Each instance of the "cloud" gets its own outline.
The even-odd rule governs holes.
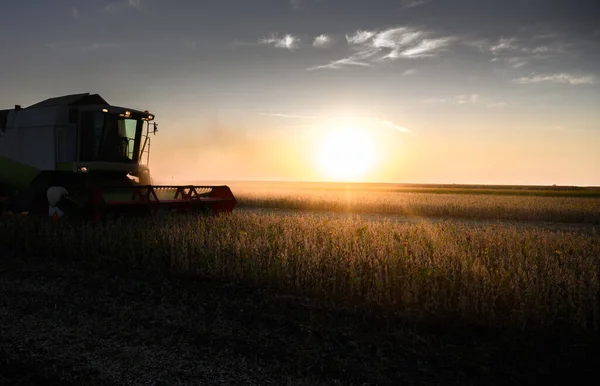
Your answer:
[[[509,38],[503,37],[499,38],[496,42],[488,43],[483,42],[483,48],[488,50],[493,54],[498,56],[507,55],[513,56],[522,55],[540,55],[544,54],[549,55],[562,54],[566,53],[564,43],[559,40],[560,35],[553,34],[551,35],[540,35],[527,39],[518,39],[514,37]],[[549,39],[553,39],[553,41],[543,44],[539,44],[539,40],[547,40]]]
[[[194,40],[184,40],[183,43],[184,48],[187,50],[192,51],[196,50],[197,46],[196,41]]]
[[[566,84],[573,85],[594,84],[598,84],[598,79],[593,75],[576,75],[565,73],[557,73],[555,74],[541,74],[528,77],[524,77],[518,78],[513,80],[514,83],[521,84],[529,84],[545,82],[549,82]]]
[[[313,46],[319,48],[325,48],[331,45],[332,41],[331,37],[328,36],[324,34],[322,34],[314,38],[313,45]]]
[[[283,118],[304,119],[316,119],[319,117],[312,116],[296,115],[292,114],[274,113],[256,113],[261,116],[265,116]]]
[[[291,6],[295,9],[299,9],[301,4],[302,0],[290,0],[290,2]]]
[[[120,0],[122,1],[111,2],[105,5],[103,9],[106,13],[113,13],[117,12],[119,8],[127,8],[125,7],[133,8],[139,11],[143,11],[143,4],[145,0]]]
[[[404,77],[405,76],[408,76],[413,75],[419,71],[416,69],[408,69],[403,72]]]
[[[79,20],[80,15],[79,13],[79,9],[76,7],[72,7],[71,12],[73,19],[78,20]]]
[[[527,59],[523,57],[509,57],[503,58],[495,57],[491,59],[491,62],[499,62],[501,61],[507,64],[512,68],[519,68],[525,66],[529,64],[529,59]]]
[[[398,125],[391,121],[383,120],[379,120],[379,121],[383,126],[391,128],[403,133],[410,134],[412,134],[412,131],[409,129],[403,126]]]
[[[507,59],[508,64],[513,68],[519,68],[524,66],[528,64],[528,60],[518,57],[512,57]]]
[[[102,9],[106,12],[109,13],[113,13],[117,11],[117,6],[115,4],[111,3],[109,3]]]
[[[323,65],[319,65],[308,68],[309,71],[321,69],[340,69],[346,66],[350,66],[369,67],[372,65],[366,61],[366,60],[371,58],[380,51],[376,49],[367,50],[361,51],[349,57],[337,60],[331,61],[330,63]]]
[[[368,41],[375,36],[376,32],[370,31],[360,30],[358,30],[351,35],[346,34],[346,38],[347,42],[352,45],[358,45],[366,43]]]
[[[377,31],[359,30],[351,34],[346,35],[346,39],[351,46],[359,46],[365,49],[375,49],[389,52],[382,58],[387,58],[394,59],[402,57],[408,58],[412,57],[429,56],[433,55],[448,44],[453,38],[447,37],[431,39],[426,38],[430,33],[412,28],[404,27],[397,27],[381,31]]]
[[[406,0],[404,1],[403,2],[402,9],[407,9],[423,5],[428,3],[432,0]]]
[[[402,58],[414,58],[433,57],[444,51],[449,44],[454,38],[449,36],[441,37],[433,37],[431,32],[408,27],[396,27],[383,30],[359,30],[345,35],[348,44],[353,53],[348,57],[332,61],[327,64],[314,66],[308,69],[337,69],[347,66],[371,66],[373,62],[385,60],[394,60]]]
[[[497,53],[499,52],[518,49],[519,48],[515,45],[516,39],[514,38],[506,38],[502,37],[496,42],[498,43],[492,44],[489,48],[489,50],[493,53]]]
[[[516,69],[529,65],[533,65],[542,60],[546,60],[573,54],[571,51],[574,46],[574,42],[568,42],[564,36],[555,33],[551,34],[540,34],[517,38],[515,37],[501,37],[496,40],[479,40],[464,44],[476,47],[480,53],[488,53],[492,55],[491,61],[502,63],[511,68]]]
[[[406,58],[416,58],[429,57],[436,56],[443,49],[448,46],[448,43],[453,39],[449,38],[441,38],[437,39],[426,39],[422,40],[419,44],[411,48],[402,51],[400,47],[396,48],[386,56],[386,58],[395,59],[403,57]]]
[[[454,97],[454,103],[459,104],[474,104],[480,101],[481,97],[479,94],[470,94],[468,95],[458,95]]]
[[[269,37],[263,38],[259,41],[262,45],[263,44],[271,45],[277,48],[281,48],[291,50],[297,49],[300,42],[299,38],[290,34],[286,34],[286,35],[280,38],[277,34],[273,34]]]
[[[340,116],[330,116],[328,119],[330,123],[337,127],[340,123],[345,127],[347,123],[351,126],[355,126],[357,125],[365,127],[378,127],[376,126],[393,129],[395,131],[405,134],[415,135],[413,131],[404,126],[397,124],[390,120],[383,118],[370,116],[356,115],[344,115]]]
[[[373,47],[382,48],[395,49],[399,47],[406,46],[416,41],[425,34],[424,32],[404,27],[399,27],[386,30],[375,34],[372,43]]]
[[[430,98],[422,100],[423,103],[434,104],[450,103],[463,105],[468,104],[476,104],[481,102],[482,98],[480,94],[474,94],[463,94],[457,95],[449,99],[447,98]]]
[[[487,106],[491,108],[500,108],[508,106],[506,102],[499,101],[501,102],[494,102],[488,103],[488,105]]]
[[[142,4],[143,0],[127,0],[127,4],[131,7],[135,8],[139,10],[143,9],[142,8]]]
[[[327,117],[321,116],[303,115],[280,113],[262,113],[257,113],[257,115],[271,117],[287,119],[321,120],[328,120],[332,122],[350,120],[353,122],[359,121],[376,123],[385,127],[390,128],[402,133],[415,135],[410,129],[397,124],[389,120],[366,116],[331,116]],[[310,124],[295,125],[295,127],[317,127],[312,123]]]
[[[547,46],[544,45],[536,47],[532,50],[532,53],[537,54],[542,53],[546,53],[550,51],[550,48]]]
[[[82,47],[81,46],[81,50],[85,52],[94,51],[105,48],[114,48],[118,47],[116,44],[112,43],[99,43],[98,42]]]

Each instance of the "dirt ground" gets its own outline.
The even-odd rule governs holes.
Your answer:
[[[570,383],[600,375],[597,365],[600,354],[598,343],[594,338],[489,330],[452,324],[436,325],[415,324],[401,316],[366,310],[341,309],[306,299],[233,284],[132,271],[122,267],[3,254],[0,258],[0,384],[46,385],[105,384],[154,385],[196,384],[201,385],[239,384],[276,385],[509,384],[556,383],[561,380]]]

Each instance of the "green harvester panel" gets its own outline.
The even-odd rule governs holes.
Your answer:
[[[0,157],[0,181],[5,184],[11,187],[22,189],[29,187],[30,184],[39,173],[40,171],[33,167],[11,159],[1,156]]]

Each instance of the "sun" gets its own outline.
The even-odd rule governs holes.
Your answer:
[[[330,131],[324,135],[320,143],[317,154],[317,164],[322,173],[325,174],[328,179],[340,181],[354,181],[362,178],[373,169],[376,159],[376,151],[372,136],[366,131],[362,129],[349,127],[351,128],[341,128]]]

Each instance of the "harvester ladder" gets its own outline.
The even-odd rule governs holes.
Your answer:
[[[140,157],[140,160],[143,162],[144,153],[146,156],[146,161],[145,165],[149,167],[149,160],[151,143],[151,139],[149,134],[150,128],[150,122],[148,121],[147,123],[146,132],[144,135],[145,139],[144,140]]]

